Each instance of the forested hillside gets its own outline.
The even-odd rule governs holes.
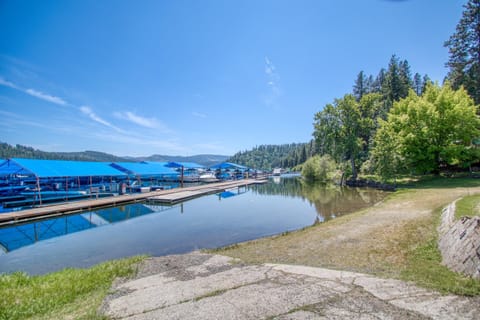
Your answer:
[[[200,164],[209,167],[216,164],[226,161],[230,156],[219,155],[205,154],[200,155],[186,156],[180,156],[158,155],[153,155],[146,157],[133,157],[128,159],[136,161],[156,161],[167,162],[171,161],[180,162],[192,162]]]
[[[101,152],[94,151],[72,152],[46,152],[30,147],[17,144],[18,145],[13,146],[6,143],[0,143],[0,159],[13,158],[28,158],[37,159],[60,160],[89,161],[96,161],[113,162],[128,161],[127,159]]]
[[[174,161],[195,162],[208,167],[226,160],[229,156],[217,155],[211,155],[207,154],[190,156],[186,157],[180,156],[154,155],[146,157],[120,157],[102,152],[94,151],[72,152],[47,152],[21,145],[17,145],[13,146],[6,143],[0,143],[0,159],[13,158],[27,158],[36,159],[59,160],[88,161],[104,162],[155,161]]]
[[[238,152],[228,160],[228,161],[244,165],[253,168],[266,170],[270,170],[276,167],[291,168],[306,161],[310,157],[315,154],[315,145],[313,140],[308,143],[297,143],[277,145],[261,145],[256,147],[251,150]]]

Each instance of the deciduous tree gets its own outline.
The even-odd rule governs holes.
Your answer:
[[[439,172],[442,166],[451,165],[466,167],[473,161],[478,161],[478,151],[472,144],[473,139],[480,136],[480,121],[476,113],[477,107],[464,89],[453,90],[448,82],[441,87],[437,85],[428,84],[425,93],[420,98],[412,90],[406,98],[395,103],[388,115],[388,120],[382,124],[375,137],[374,145],[371,162],[375,164],[377,172],[385,177],[397,170],[391,167],[405,167],[418,173]]]

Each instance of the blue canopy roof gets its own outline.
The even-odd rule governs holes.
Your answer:
[[[79,177],[102,176],[125,176],[125,174],[109,165],[109,163],[101,162],[70,161],[52,160],[22,159],[20,158],[11,158],[0,163],[0,176],[15,174],[32,175],[40,178],[51,177]]]
[[[211,169],[231,169],[246,170],[249,168],[247,167],[233,163],[228,162],[224,162],[219,164],[218,164],[211,167]]]
[[[111,164],[112,167],[117,169],[127,174],[132,175],[146,176],[163,175],[177,175],[178,173],[174,170],[165,166],[166,163],[158,162],[117,162]]]
[[[191,162],[169,162],[165,164],[168,167],[175,168],[179,168],[183,167],[186,169],[192,169],[203,168],[205,167],[197,163]],[[149,163],[153,163],[155,162],[151,162]]]

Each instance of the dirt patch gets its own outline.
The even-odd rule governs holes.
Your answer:
[[[436,222],[435,210],[453,201],[458,198],[469,194],[480,193],[480,188],[422,189],[397,192],[381,203],[368,209],[302,230],[284,235],[251,241],[218,252],[251,263],[274,263],[295,264],[319,267],[323,267],[392,276],[396,276],[405,266],[405,254],[409,247],[426,238],[431,230],[431,224]]]

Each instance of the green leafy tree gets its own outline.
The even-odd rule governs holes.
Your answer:
[[[363,147],[363,140],[360,138],[363,131],[361,111],[360,110],[359,105],[356,101],[354,96],[350,95],[346,95],[343,99],[339,99],[335,102],[339,111],[339,118],[342,125],[340,129],[340,140],[344,155],[345,158],[350,164],[352,172],[352,179],[356,181],[357,175],[357,166],[356,162]]]
[[[393,123],[381,120],[379,122],[380,127],[376,132],[375,138],[373,143],[373,147],[371,151],[369,164],[375,172],[385,180],[393,178],[403,170],[403,164],[402,157],[399,151],[400,142],[399,137],[396,133],[396,129]]]
[[[315,130],[314,135],[316,138],[316,144],[319,146],[321,155],[330,154],[337,162],[347,161],[350,163],[353,179],[357,178],[357,166],[356,162],[362,149],[362,141],[361,136],[362,132],[362,116],[359,104],[354,96],[350,94],[340,99],[335,99],[334,104],[329,104],[320,112],[315,115]]]
[[[446,64],[450,69],[448,78],[451,82],[453,87],[457,89],[463,86],[473,98],[476,104],[480,104],[480,0],[469,0],[465,6],[462,17],[457,25],[455,33],[444,44],[449,50],[450,55],[449,60]]]
[[[336,175],[336,164],[334,160],[328,155],[322,156],[316,155],[316,156],[309,158],[304,164],[302,168],[302,176],[308,181],[314,181],[322,183],[327,183],[332,182]]]
[[[339,161],[341,157],[341,150],[339,141],[340,139],[340,130],[341,124],[336,106],[332,104],[327,104],[322,111],[316,113],[314,119],[314,134],[316,149],[318,154],[323,155],[330,154],[335,160]]]
[[[388,116],[388,120],[382,123],[375,137],[374,146],[371,156],[371,161],[376,168],[377,173],[385,177],[395,173],[396,168],[407,168],[418,173],[438,172],[443,167],[449,165],[467,167],[473,162],[478,160],[477,150],[472,144],[473,139],[480,136],[480,121],[476,113],[477,107],[464,89],[453,90],[448,82],[441,86],[428,84],[423,96],[419,97],[412,90],[406,98],[395,103]]]
[[[386,110],[382,107],[384,106],[381,94],[377,93],[371,93],[363,96],[359,103],[359,108],[361,117],[360,122],[360,126],[359,137],[361,138],[362,150],[360,156],[361,162],[367,160],[370,146],[373,140],[373,136],[374,136],[379,124],[377,123],[381,119],[386,119]]]

